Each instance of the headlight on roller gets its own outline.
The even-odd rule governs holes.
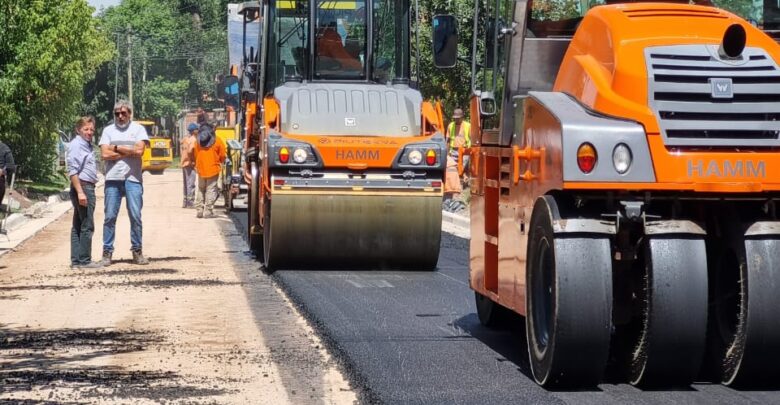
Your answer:
[[[296,148],[293,154],[293,158],[294,162],[300,164],[305,163],[308,157],[308,154],[306,150],[302,148]]]
[[[625,174],[629,169],[631,165],[632,161],[632,154],[630,149],[625,143],[620,143],[614,148],[612,156],[613,160],[613,165],[616,171],[620,174]]]
[[[412,150],[409,154],[408,158],[410,163],[414,165],[419,165],[422,161],[422,157],[423,159],[422,153],[418,150]]]

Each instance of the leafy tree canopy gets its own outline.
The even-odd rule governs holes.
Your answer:
[[[132,77],[132,100],[136,117],[158,120],[163,117],[172,123],[180,110],[197,106],[208,108],[218,106],[214,96],[215,84],[214,77],[227,71],[227,54],[226,11],[228,0],[123,0],[121,4],[104,10],[100,17],[107,31],[112,34],[118,50],[114,63],[105,65],[103,75],[98,77],[87,92],[86,104],[103,118],[109,120],[108,114],[102,115],[97,110],[110,111],[114,101],[114,95],[127,98],[130,94],[129,84]]]
[[[55,152],[55,136],[57,128],[71,128],[82,101],[84,83],[92,78],[97,68],[112,56],[112,46],[92,16],[93,9],[83,0],[0,0],[0,51],[0,139],[9,144],[19,165],[22,174],[36,180],[44,180],[51,173]]]
[[[420,24],[417,28],[419,35],[420,54],[419,75],[420,90],[426,98],[440,99],[445,111],[445,116],[449,117],[453,110],[459,107],[467,111],[470,93],[471,69],[470,60],[472,40],[473,12],[474,0],[420,0],[419,5],[419,18]],[[459,35],[458,55],[461,59],[453,69],[440,69],[433,66],[432,43],[432,32],[431,23],[433,16],[438,14],[451,14],[457,18]],[[416,38],[412,38],[413,44],[417,43]]]

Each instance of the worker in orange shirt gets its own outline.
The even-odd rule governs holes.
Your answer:
[[[318,28],[317,33],[317,48],[318,70],[322,69],[327,70],[341,70],[360,71],[363,69],[363,65],[359,59],[349,53],[345,47],[340,34],[336,31],[336,24],[334,20],[332,23]]]
[[[197,119],[199,127],[198,132],[198,141],[195,146],[195,168],[198,175],[198,186],[195,205],[197,218],[209,218],[214,217],[213,208],[215,202],[219,195],[218,181],[221,170],[221,164],[226,160],[226,146],[223,140],[219,139],[216,135],[213,127],[207,122],[206,113],[200,112]]]

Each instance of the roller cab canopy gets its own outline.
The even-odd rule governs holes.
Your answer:
[[[327,81],[377,83],[384,84],[393,80],[407,82],[410,75],[410,33],[409,0],[332,0],[315,2],[306,0],[268,0],[268,25],[267,74],[264,85],[265,94],[269,93],[287,81]]]
[[[410,85],[410,0],[332,0],[320,1],[298,0],[267,0],[263,5],[264,31],[262,35],[264,76],[258,83],[258,95],[264,97],[264,117],[269,127],[285,136],[319,135],[361,137],[413,137],[433,134],[430,123],[426,128],[424,121],[436,122],[434,108],[428,108],[430,117],[424,118],[426,109],[420,92]]]
[[[141,125],[145,128],[148,137],[156,137],[158,136],[159,128],[154,121],[148,120],[135,120],[135,122]]]

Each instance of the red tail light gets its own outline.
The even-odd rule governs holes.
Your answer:
[[[281,163],[288,163],[289,161],[290,156],[289,149],[286,147],[282,147],[279,151],[279,159]]]
[[[426,161],[427,165],[431,166],[435,164],[436,162],[436,153],[433,149],[429,149],[426,153]]]
[[[587,174],[591,172],[594,168],[596,164],[597,160],[597,154],[595,148],[589,143],[584,143],[579,146],[577,153],[577,162],[580,169],[583,173]]]

